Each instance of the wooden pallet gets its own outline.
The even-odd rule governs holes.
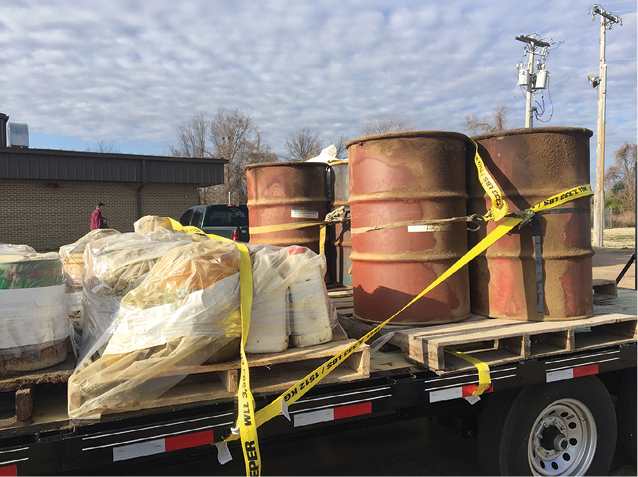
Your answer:
[[[16,423],[25,423],[31,421],[35,403],[35,397],[40,386],[47,384],[66,383],[71,375],[75,366],[76,361],[69,343],[67,348],[68,352],[66,361],[57,365],[44,369],[31,371],[20,374],[12,374],[3,375],[0,379],[0,393],[13,395],[15,402],[15,413],[12,417],[8,417],[4,419],[0,418],[0,427],[10,426]]]
[[[250,384],[254,395],[284,391],[305,377],[331,357],[348,347],[356,340],[342,339],[306,348],[292,348],[280,353],[247,355],[250,372]],[[213,400],[234,399],[238,390],[240,371],[240,360],[202,365],[197,368],[178,384],[151,402],[137,403],[125,403],[121,409],[109,410],[108,413],[132,411],[169,406],[206,403]],[[362,345],[339,366],[324,378],[320,383],[348,382],[370,377],[370,354],[368,345]]]
[[[398,325],[386,325],[379,334],[395,331],[389,343],[399,347],[407,360],[441,374],[473,369],[474,365],[445,351],[446,347],[451,348],[477,358],[491,366],[554,355],[636,342],[637,331],[636,316],[636,292],[628,289],[618,289],[618,298],[608,295],[600,295],[595,300],[594,317],[580,320],[551,322],[525,322],[491,318],[475,315],[462,322],[414,328]],[[346,302],[343,298],[337,306],[341,324],[350,337],[361,337],[376,325],[361,322],[354,317]]]

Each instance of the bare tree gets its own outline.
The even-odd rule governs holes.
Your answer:
[[[192,157],[211,157],[211,146],[207,141],[210,125],[210,121],[203,112],[197,112],[190,118],[186,122],[179,125],[177,133],[177,146],[169,145],[169,151],[172,156]]]
[[[111,142],[99,141],[98,143],[92,146],[88,146],[86,150],[88,152],[111,153],[120,153],[120,149]]]
[[[638,152],[638,145],[624,142],[619,149],[615,151],[614,161],[614,165],[607,170],[605,181],[611,191],[611,195],[610,199],[617,198],[621,211],[635,212],[636,208],[636,168]]]
[[[245,165],[257,163],[274,162],[278,159],[269,146],[262,144],[262,133],[249,115],[244,115],[238,108],[229,114],[221,107],[211,122],[209,132],[209,138],[214,149],[214,157],[220,157],[229,161],[225,168],[225,181],[223,185],[215,186],[204,189],[201,195],[203,203],[224,203],[229,200],[233,203],[245,204],[247,200]]]
[[[334,144],[337,150],[336,155],[335,157],[339,159],[343,159],[347,158],[347,150],[345,146],[346,142],[348,141],[347,137],[343,135],[342,135],[332,144]]]
[[[364,127],[364,135],[368,136],[369,135],[403,131],[413,131],[416,127],[414,123],[402,113],[399,113],[392,117],[389,117],[385,115],[380,116],[367,122]]]
[[[245,165],[254,163],[273,162],[279,160],[269,146],[262,144],[261,133],[251,117],[242,113],[238,108],[228,114],[223,108],[219,108],[212,120],[203,112],[196,113],[187,121],[178,127],[178,142],[176,146],[169,146],[170,154],[188,157],[209,157],[222,158],[229,161],[224,167],[224,184],[199,189],[201,203],[205,204],[226,203],[229,199],[232,203],[243,204],[247,202]]]
[[[478,133],[484,133],[502,131],[506,129],[507,117],[510,109],[504,105],[499,105],[494,108],[494,115],[490,123],[486,117],[481,120],[475,113],[470,114],[465,116],[466,122],[465,130],[471,135],[474,135]]]
[[[294,161],[304,161],[313,158],[320,154],[322,149],[323,149],[322,142],[319,138],[319,133],[306,127],[299,130],[293,133],[289,134],[285,142],[285,148],[287,152],[287,158]]]

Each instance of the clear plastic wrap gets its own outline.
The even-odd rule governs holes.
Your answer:
[[[170,250],[186,243],[203,242],[209,239],[204,236],[174,232],[161,228],[149,234],[128,233],[112,235],[90,242],[86,245],[84,257],[85,267],[83,274],[83,295],[82,299],[83,319],[82,337],[79,356],[80,362],[102,352],[110,336],[106,334],[117,315],[122,297],[141,283],[156,262]]]
[[[119,231],[112,229],[95,229],[85,235],[77,241],[71,244],[60,247],[59,252],[64,268],[65,277],[67,288],[67,293],[82,292],[82,273],[85,265],[83,258],[84,252],[87,244],[94,241],[110,235],[120,234]]]
[[[69,415],[72,419],[97,418],[106,410],[129,409],[143,401],[155,399],[208,359],[227,359],[229,348],[238,350],[241,333],[241,320],[239,310],[239,273],[240,256],[238,248],[232,243],[212,240],[200,243],[184,244],[169,251],[155,264],[142,283],[123,297],[116,319],[111,327],[106,348],[102,356],[93,362],[85,361],[69,379]]]
[[[27,354],[31,354],[41,348],[63,342],[70,333],[71,326],[65,312],[63,267],[58,252],[38,253],[32,248],[26,245],[0,244],[0,359]]]

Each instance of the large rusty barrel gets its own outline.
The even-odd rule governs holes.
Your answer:
[[[414,131],[374,135],[348,141],[351,222],[354,313],[359,320],[371,322],[384,321],[407,304],[467,252],[466,222],[444,222],[436,224],[405,226],[394,226],[417,221],[445,219],[466,216],[467,197],[465,175],[466,145],[467,137],[459,133],[432,131]],[[460,321],[470,316],[470,300],[467,266],[453,275],[393,319],[394,324],[425,325]],[[380,225],[387,228],[369,230]]]
[[[335,261],[335,278],[336,282],[344,285],[352,285],[351,264],[350,256],[352,249],[352,244],[350,228],[350,221],[337,222],[334,227],[334,243],[336,256]],[[334,174],[334,195],[333,208],[337,209],[342,206],[346,209],[346,217],[350,217],[350,207],[348,202],[350,194],[349,183],[349,167],[347,162],[331,164]]]
[[[328,210],[329,202],[327,196],[325,163],[295,162],[272,162],[244,166],[246,172],[250,235],[250,243],[256,243],[286,247],[292,245],[304,246],[319,254],[320,226],[313,226],[292,230],[282,230],[263,233],[259,233],[257,227],[274,226],[285,224],[324,220]]]
[[[535,216],[536,224],[532,221],[506,235],[470,263],[472,312],[486,316],[519,320],[548,321],[584,318],[593,315],[592,280],[592,255],[590,228],[590,197],[582,197]],[[548,198],[571,188],[590,184],[589,141],[593,131],[582,128],[548,127],[511,130],[481,135],[473,138],[479,146],[479,153],[487,169],[499,184],[511,212],[522,211]],[[480,184],[475,168],[468,168],[469,213],[485,214],[491,203]],[[496,224],[489,222],[486,229],[469,234],[471,247],[495,228]],[[537,271],[535,236],[540,238],[540,267]],[[537,279],[542,280],[537,288]]]

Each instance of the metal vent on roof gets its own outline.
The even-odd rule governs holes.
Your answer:
[[[25,123],[21,123],[7,122],[7,145],[10,147],[29,147],[29,142],[28,125]]]

